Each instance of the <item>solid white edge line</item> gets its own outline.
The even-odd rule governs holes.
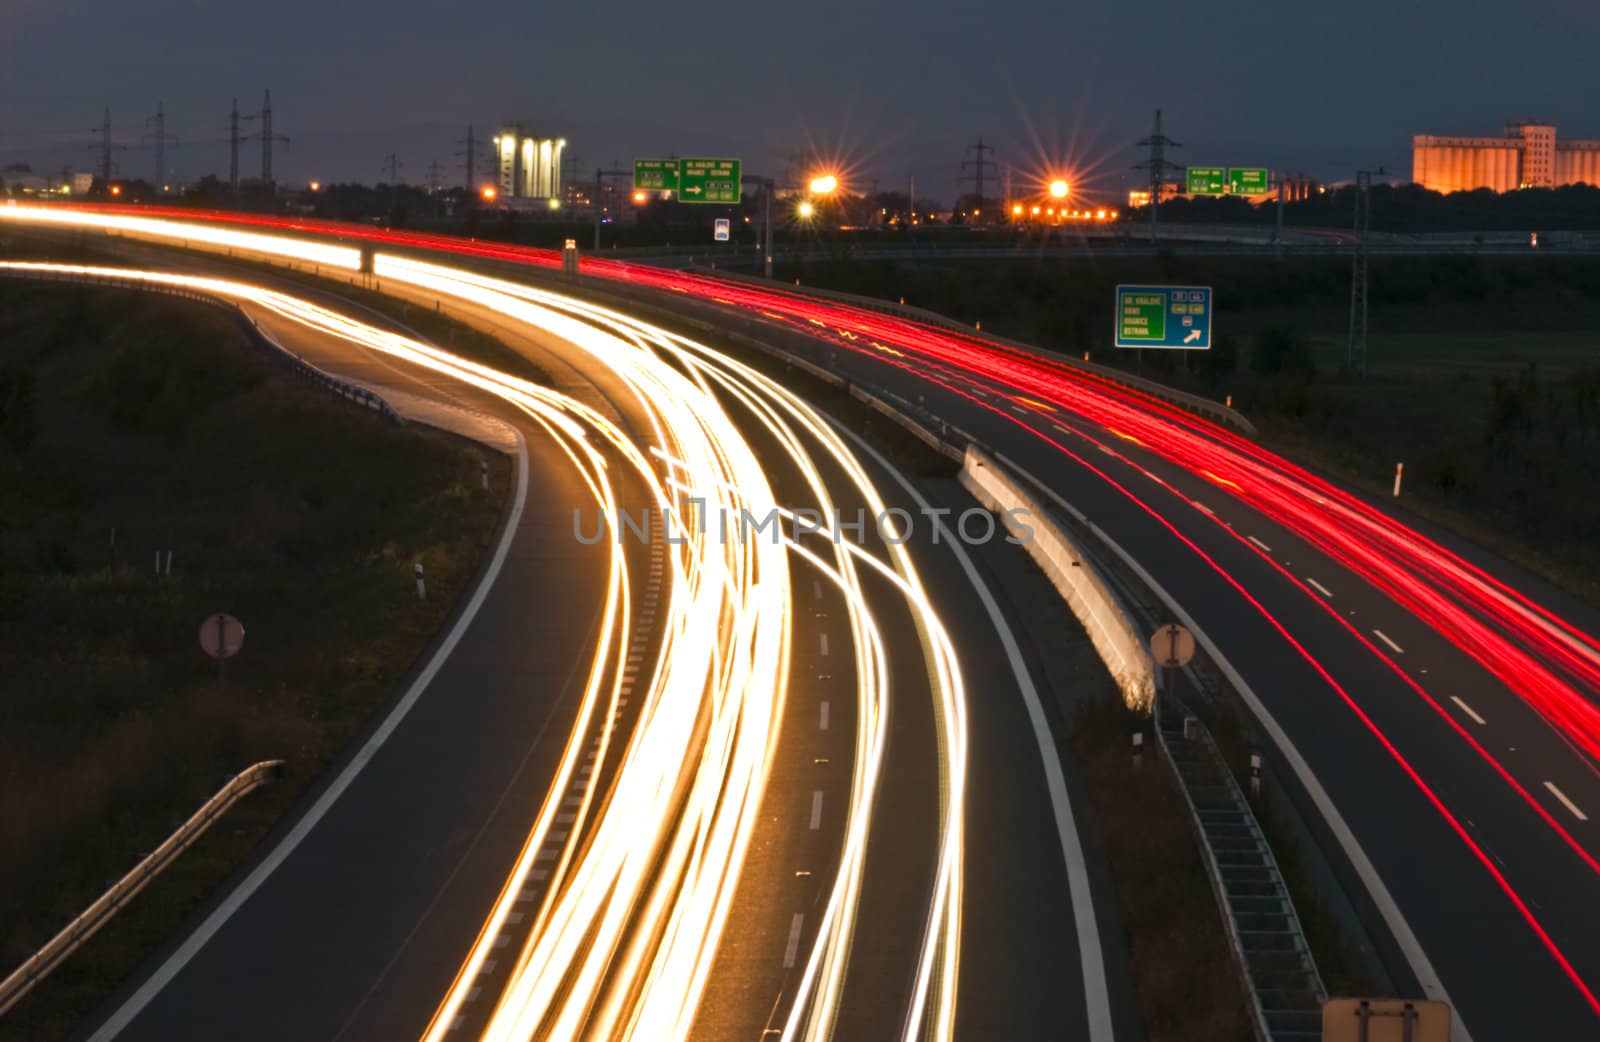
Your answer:
[[[1324,596],[1330,598],[1334,597],[1331,591],[1312,578],[1306,577],[1305,582],[1311,586]]]
[[[1451,695],[1451,700],[1479,725],[1486,725],[1486,720],[1463,700],[1459,696]]]
[[[1266,730],[1323,817],[1374,902],[1417,979],[1425,997],[1449,1003],[1452,1009],[1451,1042],[1471,1042],[1471,1035],[1406,918],[1350,828],[1286,732],[1211,639],[1174,597],[1122,546],[1053,491],[1006,456],[996,453],[996,458],[1046,494],[1061,507],[1087,524],[1095,536],[1144,582],[1183,625],[1189,629]]]
[[[1403,648],[1379,629],[1374,628],[1371,632],[1397,653],[1404,654]]]
[[[1551,781],[1545,781],[1544,786],[1577,818],[1581,821],[1588,821],[1588,816],[1581,810]]]
[[[243,904],[292,853],[363,770],[416,703],[463,636],[498,577],[518,529],[526,501],[529,464],[526,442],[517,430],[518,459],[516,497],[507,524],[488,567],[455,624],[423,670],[373,734],[315,802],[255,868],[226,897],[180,945],[89,1037],[89,1042],[108,1042],[126,1028],[166,985],[174,979]]]
[[[948,539],[949,547],[975,591],[1000,639],[1024,701],[1039,750],[1060,841],[1082,971],[1089,1042],[1113,1042],[1115,1037],[1104,962],[1086,860],[1067,789],[1059,754],[1040,698],[1010,628],[992,594],[954,533],[934,514],[930,503],[886,458],[854,432],[836,423],[837,427],[897,481]]]

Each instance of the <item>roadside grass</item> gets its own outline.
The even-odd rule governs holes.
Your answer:
[[[1082,702],[1062,751],[1076,761],[1090,798],[1089,818],[1114,882],[1128,944],[1135,997],[1148,1042],[1234,1042],[1251,1036],[1244,990],[1180,790],[1158,748],[1148,743],[1141,766],[1133,767],[1128,736],[1139,729],[1149,730],[1149,718],[1129,710],[1115,694]]]
[[[474,577],[498,524],[511,466],[501,455],[422,427],[396,427],[303,381],[250,344],[227,314],[204,305],[128,292],[0,281],[0,792],[0,973],[20,963],[210,796],[225,778],[259,759],[287,759],[286,778],[242,802],[0,1023],[0,1039],[40,1042],[65,1037],[241,863],[381,705],[388,701]],[[248,634],[222,685],[196,643],[199,620],[217,610],[239,616]],[[429,599],[418,602],[411,574],[415,560],[426,567]],[[171,575],[155,575],[155,556],[171,550]],[[491,463],[491,492],[479,489],[479,461]]]

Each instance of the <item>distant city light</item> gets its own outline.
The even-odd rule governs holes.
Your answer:
[[[316,192],[320,190],[321,186],[320,182],[315,180],[309,181],[309,190],[312,192]]]
[[[1024,212],[1024,208],[1021,203],[1013,205],[1012,212],[1013,216],[1022,216]]]
[[[1056,179],[1051,182],[1049,186],[1049,194],[1053,197],[1058,199],[1065,198],[1068,194],[1069,190],[1069,186],[1067,181],[1060,179]]]
[[[494,185],[486,185],[482,187],[480,194],[484,201],[494,201],[499,193]]]
[[[114,196],[120,196],[123,188],[119,185],[110,185],[110,194]]]
[[[815,206],[809,201],[802,201],[797,208],[797,213],[800,218],[805,219],[809,219],[815,214]]]
[[[810,190],[813,194],[826,195],[837,189],[839,183],[837,177],[831,173],[815,177],[811,180],[809,186]]]
[[[553,211],[560,209],[561,203],[559,199],[555,198],[550,198],[548,201],[548,208]]]
[[[633,201],[637,204],[644,204],[648,198],[645,192],[637,190],[633,192]]]

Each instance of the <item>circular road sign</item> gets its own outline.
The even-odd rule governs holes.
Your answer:
[[[1167,624],[1156,631],[1150,639],[1150,651],[1157,665],[1166,668],[1181,668],[1190,662],[1195,652],[1195,640],[1192,633],[1182,626],[1175,624]]]
[[[206,654],[212,658],[225,659],[233,656],[242,648],[245,632],[241,623],[229,614],[219,613],[208,617],[202,623],[199,629],[199,642]]]

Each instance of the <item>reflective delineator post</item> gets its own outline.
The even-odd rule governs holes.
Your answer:
[[[1401,494],[1403,470],[1403,463],[1397,463],[1396,468],[1393,490],[1393,496],[1397,497]]]
[[[489,487],[489,467],[487,461],[481,461],[480,465],[481,469],[481,487],[486,491]]]
[[[1142,763],[1142,756],[1144,741],[1144,736],[1142,732],[1134,732],[1132,735],[1132,764],[1135,769],[1141,768]]]
[[[418,600],[426,600],[426,589],[423,565],[418,561],[414,566],[414,570]]]

